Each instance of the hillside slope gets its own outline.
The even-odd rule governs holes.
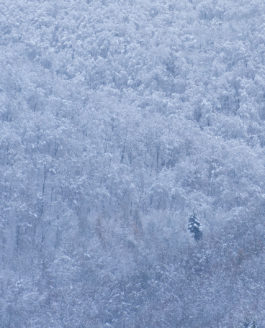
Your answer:
[[[252,327],[251,322],[256,320],[257,328],[265,326],[265,239],[265,60],[265,2],[260,0],[151,0],[68,0],[52,1],[11,0],[0,2],[0,289],[0,328],[152,328]],[[202,238],[196,241],[188,229],[189,218],[194,214],[201,225]]]

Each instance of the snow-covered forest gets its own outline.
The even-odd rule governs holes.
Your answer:
[[[265,1],[259,0],[0,0],[0,328],[265,328]]]

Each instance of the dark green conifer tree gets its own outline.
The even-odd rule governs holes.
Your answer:
[[[197,219],[196,215],[194,213],[189,219],[188,229],[191,233],[196,241],[198,241],[202,239],[202,235],[203,235],[201,230],[200,229],[201,224],[200,223]]]

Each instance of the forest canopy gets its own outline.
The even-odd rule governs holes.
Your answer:
[[[171,328],[175,327],[186,328],[259,328],[265,325],[264,227],[265,203],[265,22],[265,2],[260,0],[74,0],[51,1],[10,0],[0,2],[0,273],[0,328]]]

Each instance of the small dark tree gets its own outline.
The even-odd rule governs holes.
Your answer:
[[[188,229],[191,233],[196,241],[198,241],[202,239],[202,231],[200,229],[200,223],[197,219],[196,215],[194,213],[189,219]]]
[[[243,325],[244,328],[257,328],[257,325],[255,321],[253,321],[245,320],[244,324]]]

